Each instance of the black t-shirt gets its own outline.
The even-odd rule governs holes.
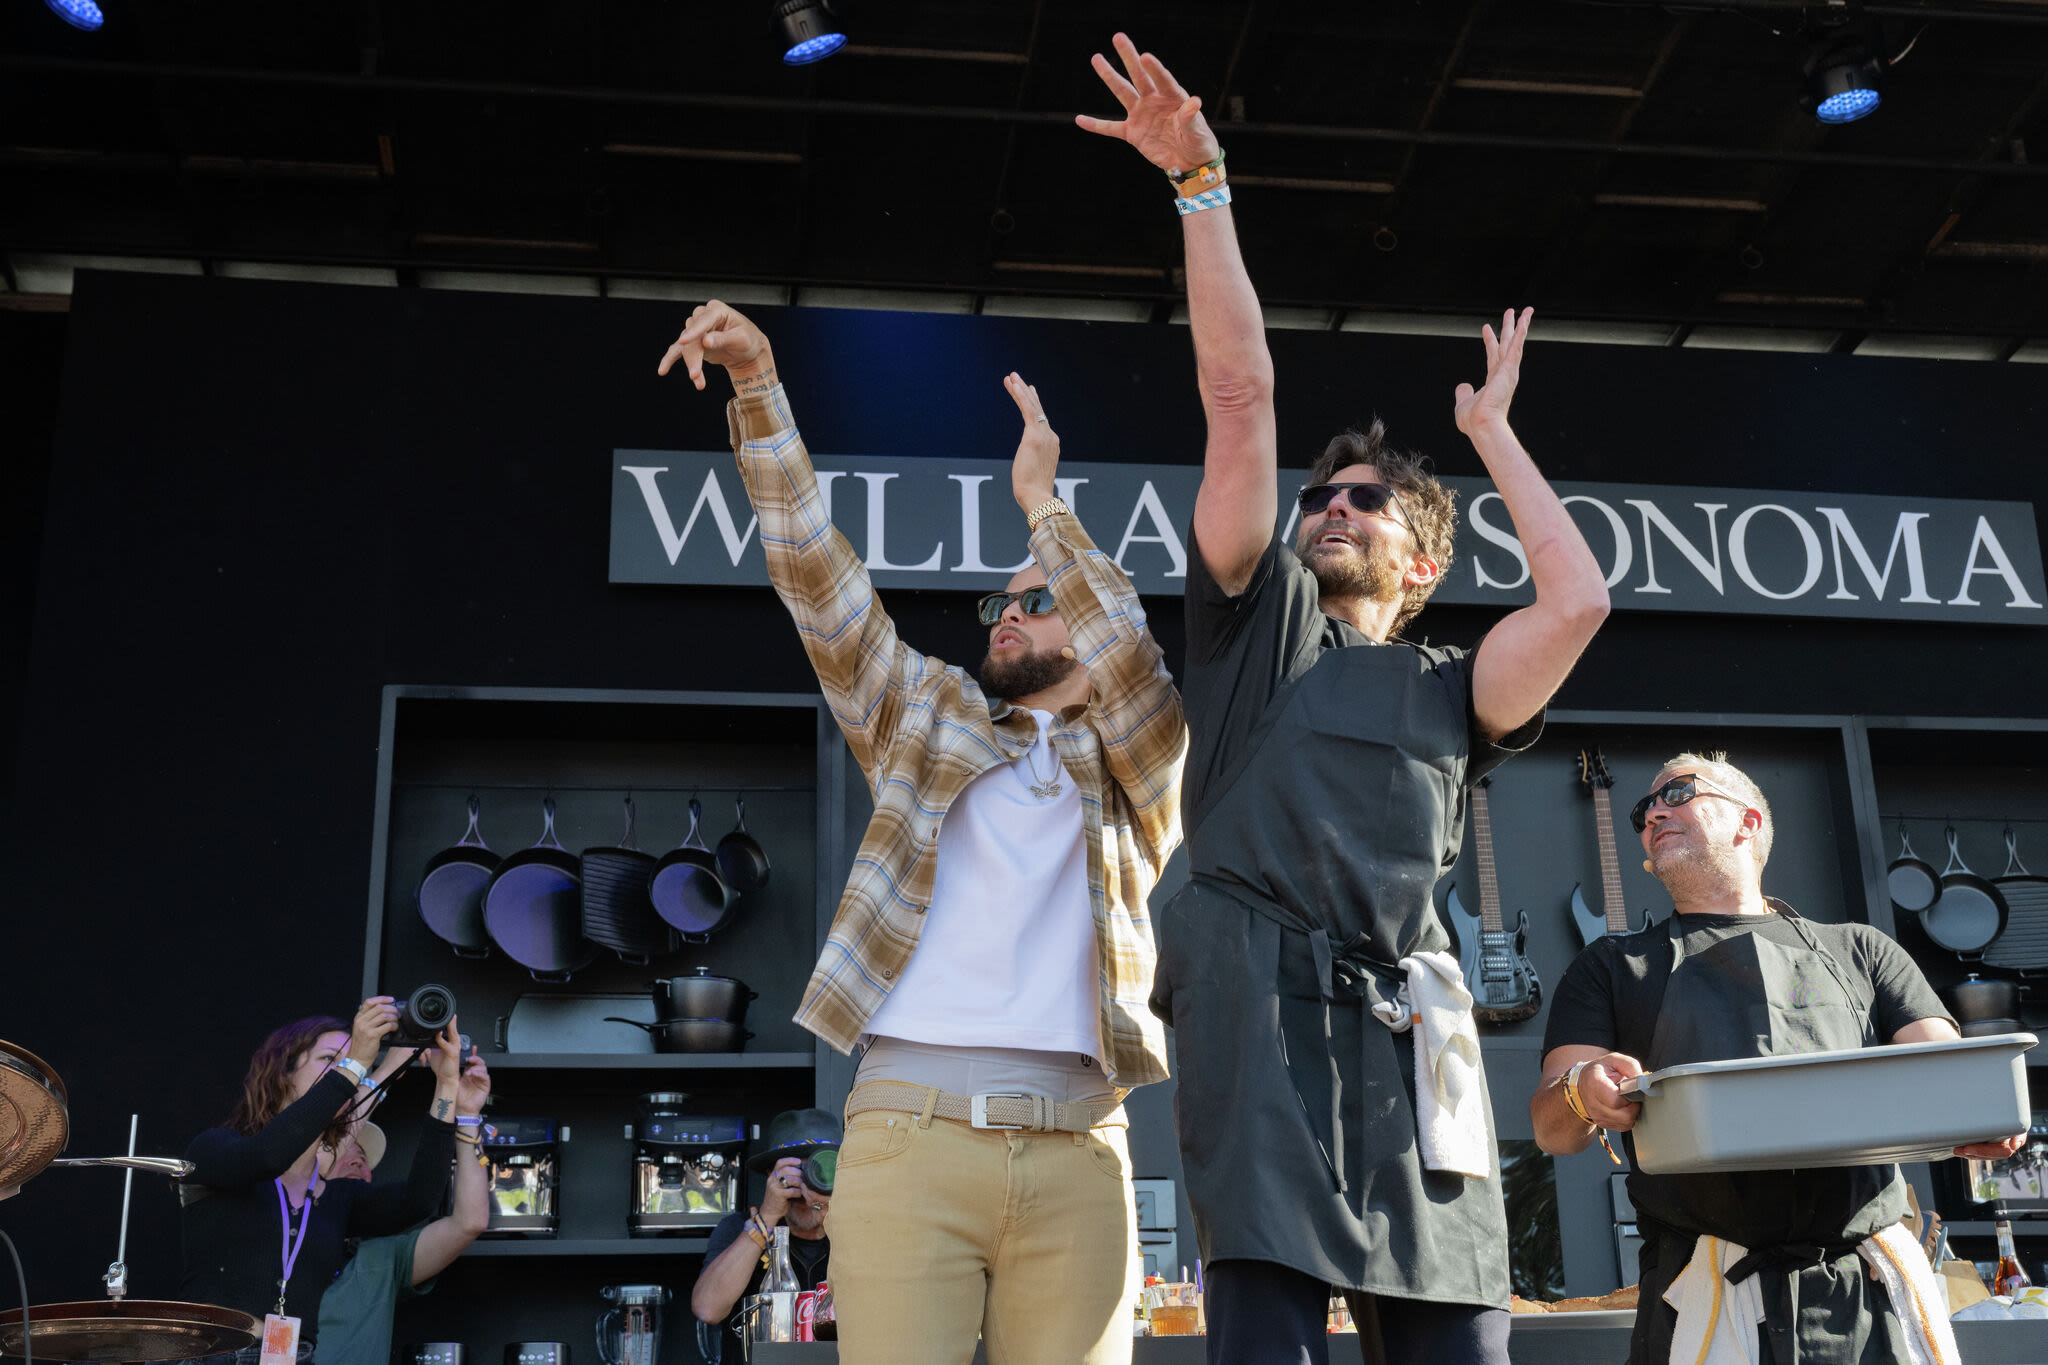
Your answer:
[[[793,1231],[788,1241],[791,1266],[801,1289],[812,1290],[828,1279],[829,1237],[810,1239],[796,1236]],[[728,1215],[717,1224],[710,1236],[704,1257],[707,1266],[743,1235],[748,1215],[744,1212],[736,1212]],[[742,1312],[746,1298],[759,1293],[767,1270],[762,1258],[766,1252],[756,1256],[755,1266],[746,1286],[726,1320],[727,1324],[736,1334],[742,1331]]]
[[[1628,1187],[1639,1211],[1681,1233],[1717,1235],[1753,1247],[1798,1242],[1834,1243],[1860,1240],[1906,1212],[1895,1165],[1662,1177],[1632,1171]],[[1593,1046],[1647,1060],[1674,955],[1669,927],[1661,921],[1635,933],[1602,937],[1583,951],[1569,967],[1553,992],[1544,1041],[1545,1052],[1564,1046]],[[1870,1045],[1887,1043],[1898,1030],[1922,1018],[1947,1018],[1947,1012],[1915,963],[1893,939],[1865,923],[1829,924],[1802,919],[1801,923],[1844,969]],[[1757,916],[1689,915],[1682,920],[1687,958],[1701,955],[1715,944],[1749,933],[1795,950],[1807,947],[1796,928],[1778,913]]]
[[[238,1309],[260,1317],[275,1310],[282,1255],[283,1224],[274,1182],[311,1146],[353,1092],[356,1084],[345,1072],[330,1071],[255,1136],[217,1127],[197,1135],[185,1155],[196,1167],[184,1183],[192,1187],[182,1212],[183,1273],[179,1290],[183,1299]],[[404,1182],[328,1181],[315,1202],[286,1293],[286,1313],[300,1318],[302,1345],[316,1342],[320,1299],[345,1262],[347,1238],[392,1235],[436,1214],[452,1173],[454,1124],[428,1119],[423,1125],[411,1168]],[[293,1214],[292,1231],[297,1233],[300,1215]]]

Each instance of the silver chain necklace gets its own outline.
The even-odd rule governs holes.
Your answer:
[[[1036,744],[1025,753],[1024,758],[1031,778],[1030,791],[1038,799],[1047,800],[1057,797],[1063,790],[1063,785],[1058,780],[1060,758],[1051,743],[1049,731],[1041,730],[1040,735],[1051,755],[1052,762],[1050,771],[1042,776],[1038,773],[1035,762]]]

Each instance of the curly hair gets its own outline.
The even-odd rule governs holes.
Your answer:
[[[1448,574],[1452,561],[1456,522],[1455,493],[1436,479],[1430,458],[1414,452],[1395,449],[1385,443],[1384,424],[1376,416],[1366,429],[1349,428],[1332,438],[1312,466],[1307,481],[1311,484],[1329,482],[1338,471],[1353,465],[1371,465],[1379,479],[1397,492],[1402,510],[1410,522],[1411,537],[1420,552],[1435,562],[1439,573],[1429,582],[1408,587],[1389,636],[1397,635],[1423,608],[1428,598]]]
[[[243,1094],[224,1125],[239,1134],[253,1136],[262,1130],[295,1100],[289,1090],[289,1077],[325,1033],[349,1034],[349,1025],[330,1016],[312,1016],[284,1025],[270,1034],[253,1055],[243,1083]],[[346,1125],[339,1117],[323,1134],[323,1140],[335,1146],[346,1133]]]

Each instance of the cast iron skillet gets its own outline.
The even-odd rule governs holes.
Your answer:
[[[1914,853],[1907,838],[1904,821],[1899,826],[1902,846],[1901,855],[1890,864],[1888,872],[1889,893],[1894,904],[1903,910],[1915,913],[1924,912],[1934,905],[1941,893],[1940,881],[1933,868]]]
[[[2009,855],[2008,868],[1994,882],[2007,906],[2006,926],[1984,951],[1982,961],[1991,966],[2017,970],[2030,974],[2048,969],[2048,879],[2030,874],[2018,858],[2014,833],[2009,825],[2004,833]]]
[[[715,852],[716,869],[722,881],[736,893],[742,894],[761,890],[768,884],[770,865],[765,851],[745,827],[744,798],[736,797],[737,822],[734,829],[723,837]]]
[[[1997,937],[2004,925],[2007,907],[1995,885],[1970,871],[1960,856],[1955,828],[1948,826],[1946,834],[1951,856],[1941,879],[1941,893],[1932,907],[1922,914],[1922,927],[1937,944],[1959,954],[1978,954]]]
[[[493,874],[503,860],[486,846],[478,831],[480,801],[473,795],[468,799],[469,819],[467,832],[458,843],[437,853],[428,860],[416,891],[416,904],[423,921],[436,936],[449,943],[460,957],[483,957],[489,954],[490,942],[483,919],[483,899]]]
[[[701,943],[728,922],[738,895],[719,877],[713,852],[703,844],[700,834],[701,802],[693,798],[690,803],[691,826],[684,843],[661,858],[651,877],[650,892],[656,912],[668,924],[682,933],[687,941]]]
[[[653,1036],[656,1052],[739,1052],[754,1035],[746,1031],[740,1022],[717,1019],[687,1018],[648,1023],[622,1017],[608,1016],[605,1021],[629,1024],[649,1032]]]
[[[555,803],[551,796],[544,801],[545,829],[537,844],[508,856],[496,871],[484,896],[484,920],[492,940],[539,981],[567,981],[572,973],[592,964],[599,948],[582,935],[579,860],[559,843],[554,831]]]
[[[612,950],[625,962],[644,965],[655,954],[673,951],[678,945],[677,933],[657,917],[649,897],[649,881],[658,859],[638,848],[634,833],[635,811],[631,795],[625,796],[626,830],[619,846],[584,848],[580,860],[582,932],[587,939]]]

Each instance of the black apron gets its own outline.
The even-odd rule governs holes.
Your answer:
[[[1671,1176],[1631,1175],[1629,1186],[1643,1237],[1639,1308],[1631,1344],[1631,1365],[1667,1365],[1675,1313],[1661,1297],[1688,1262],[1702,1233],[1737,1242],[1749,1250],[1725,1275],[1732,1284],[1759,1274],[1766,1317],[1760,1329],[1764,1358],[1778,1365],[1848,1365],[1905,1360],[1902,1328],[1855,1249],[1863,1239],[1904,1212],[1897,1167]],[[1846,970],[1788,905],[1770,903],[1801,942],[1795,948],[1750,931],[1687,952],[1685,915],[1673,914],[1667,924],[1674,956],[1644,1067],[1651,1071],[1698,1062],[1850,1049],[1879,1043],[1869,1010]]]

